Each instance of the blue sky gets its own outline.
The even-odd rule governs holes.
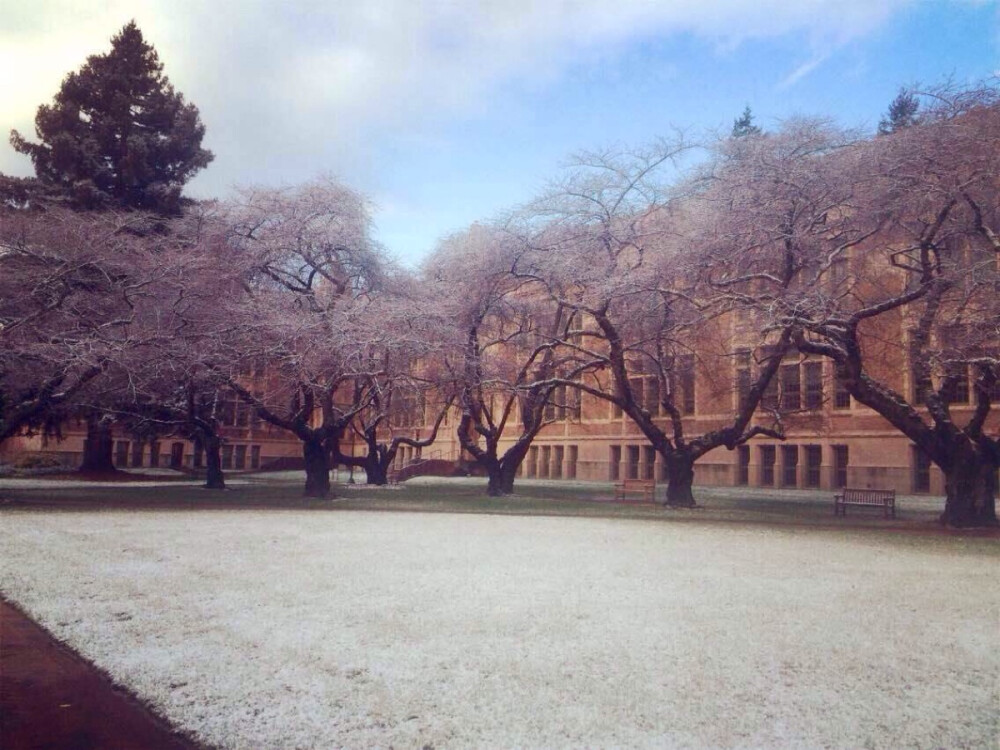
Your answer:
[[[98,2],[0,0],[0,92],[0,125],[32,135],[35,107],[51,100],[64,74],[81,66],[87,55],[108,50],[110,37],[133,16],[158,51],[175,86],[199,107],[216,161],[189,185],[190,195],[225,198],[233,185],[294,183],[330,173],[372,198],[378,238],[405,263],[418,263],[440,237],[531,198],[571,151],[614,143],[641,144],[677,125],[697,135],[710,128],[726,129],[748,103],[765,129],[795,114],[833,116],[843,124],[872,129],[902,84],[939,82],[947,75],[964,82],[1000,72],[1000,3],[917,0],[699,0],[617,0],[483,1],[472,3],[389,0],[272,3],[249,0],[105,0]],[[30,175],[30,163],[5,144],[0,145],[0,172]]]

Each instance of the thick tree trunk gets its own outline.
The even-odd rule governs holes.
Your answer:
[[[221,447],[222,441],[217,435],[207,436],[203,441],[205,453],[206,467],[206,482],[204,487],[208,489],[225,489],[225,485],[224,474],[222,469],[221,452]]]
[[[682,452],[674,452],[664,458],[668,482],[665,505],[672,507],[692,507],[696,506],[692,489],[694,477],[694,459]]]
[[[513,494],[516,472],[519,464],[508,460],[509,461],[498,461],[488,466],[488,495],[493,497]]]
[[[383,486],[388,484],[388,475],[387,466],[383,465],[377,458],[368,458],[365,463],[366,479],[366,485]]]
[[[944,512],[940,519],[942,524],[955,527],[972,527],[997,526],[996,504],[997,484],[996,476],[997,468],[995,464],[970,451],[962,455],[945,473],[946,503]]]
[[[84,472],[105,473],[115,471],[113,460],[113,434],[111,424],[96,417],[88,417],[87,424],[87,434],[80,471]]]
[[[330,468],[329,453],[323,440],[313,439],[303,441],[303,452],[305,464],[306,476],[304,495],[310,497],[325,498],[329,496],[331,487],[329,474]]]

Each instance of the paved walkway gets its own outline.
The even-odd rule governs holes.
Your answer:
[[[199,746],[180,737],[162,720],[130,695],[120,690],[99,670],[50,636],[46,631],[5,601],[0,598],[0,747],[4,750],[95,750],[99,749],[130,750],[194,750]]]

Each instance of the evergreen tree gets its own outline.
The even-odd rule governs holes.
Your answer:
[[[737,138],[760,135],[762,132],[761,128],[753,124],[753,114],[748,104],[740,117],[734,120],[731,135],[732,137]]]
[[[885,135],[910,126],[917,122],[917,114],[919,107],[919,101],[915,95],[902,87],[896,97],[890,105],[887,114],[879,121],[878,130],[879,135]]]
[[[66,76],[53,104],[39,106],[35,120],[38,143],[29,142],[15,130],[10,133],[14,149],[31,157],[38,181],[67,195],[76,206],[90,208],[117,206],[169,213],[179,213],[183,185],[214,158],[212,153],[200,147],[205,130],[196,107],[172,88],[154,48],[147,43],[133,20],[113,38],[110,53],[91,56],[79,71]]]

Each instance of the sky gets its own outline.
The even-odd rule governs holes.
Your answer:
[[[156,50],[174,87],[198,107],[215,160],[189,183],[186,193],[197,198],[227,198],[235,186],[293,184],[331,175],[370,198],[377,239],[406,265],[418,264],[441,238],[531,199],[574,151],[611,145],[639,146],[679,127],[697,137],[716,129],[726,133],[747,104],[766,130],[795,115],[832,117],[844,125],[872,131],[901,86],[938,83],[949,76],[961,84],[1000,74],[1000,0],[534,0],[425,1],[413,0],[0,0],[0,128],[34,138],[34,114],[39,104],[51,102],[64,76],[110,48],[110,38],[133,18]],[[29,159],[1,142],[0,173],[32,175]]]

